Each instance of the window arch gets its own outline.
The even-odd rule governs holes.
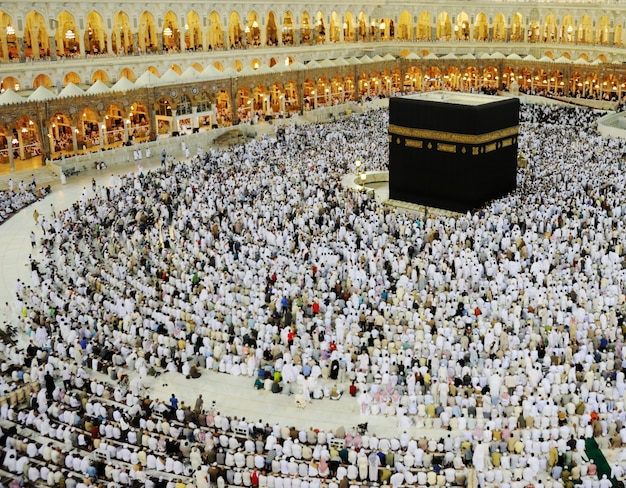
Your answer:
[[[487,41],[489,37],[489,27],[487,17],[484,13],[481,12],[477,14],[475,23],[473,29],[473,36],[474,40],[479,41]]]
[[[400,14],[399,19],[397,31],[397,40],[412,40],[413,29],[411,15],[408,11],[405,10]]]
[[[496,42],[501,42],[506,41],[507,35],[507,29],[506,20],[503,13],[499,12],[496,16],[493,23],[492,36],[492,40]]]
[[[436,40],[450,40],[452,36],[452,26],[449,14],[446,12],[441,12],[437,18],[436,31]]]
[[[26,26],[24,30],[24,44],[25,56],[37,59],[50,56],[49,43],[49,35],[45,20],[40,13],[33,11],[26,16]]]

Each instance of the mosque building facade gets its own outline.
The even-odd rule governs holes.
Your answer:
[[[592,1],[479,1],[270,3],[266,2],[156,2],[147,7],[145,2],[67,3],[53,0],[33,3],[2,2],[0,12],[0,172],[14,171],[16,162],[36,158],[46,161],[189,132],[296,115],[310,110],[373,98],[429,90],[452,90],[482,92],[507,91],[619,101],[626,86],[625,47],[626,4],[616,0]]]

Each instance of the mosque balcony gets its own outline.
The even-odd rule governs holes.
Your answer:
[[[314,60],[359,58],[366,54],[370,57],[390,55],[399,58],[414,52],[421,59],[434,55],[439,59],[448,54],[448,59],[458,58],[483,60],[499,58],[506,64],[508,55],[517,55],[522,59],[516,62],[528,62],[528,54],[538,60],[550,52],[554,60],[564,55],[575,63],[578,58],[585,59],[577,64],[597,64],[601,62],[620,65],[626,54],[626,49],[621,47],[585,44],[457,41],[393,41],[332,43],[311,46],[305,45],[214,51],[190,51],[179,53],[115,56],[81,57],[11,63],[0,63],[0,80],[10,76],[19,78],[22,82],[22,89],[29,89],[32,82],[41,72],[47,73],[57,88],[63,85],[63,78],[66,73],[74,72],[89,85],[96,65],[108,75],[111,82],[115,82],[121,70],[130,66],[138,76],[145,71],[152,68],[162,74],[175,65],[182,71],[192,65],[205,67],[219,63],[225,68],[237,66],[241,68],[252,66],[257,59],[263,67],[273,63],[284,66],[285,60],[298,61],[304,64]],[[232,76],[225,73],[224,79]]]

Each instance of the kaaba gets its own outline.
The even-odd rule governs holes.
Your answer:
[[[517,155],[520,99],[450,92],[430,92],[422,94],[391,98],[389,105],[389,198],[459,212],[464,212],[481,207],[487,202],[516,189]]]

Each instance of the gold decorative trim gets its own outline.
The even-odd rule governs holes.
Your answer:
[[[471,151],[471,155],[479,155],[483,153],[487,153],[513,145],[514,138],[508,138],[498,142],[491,142],[491,143],[479,146],[471,146]],[[426,145],[425,142],[426,141],[406,138],[404,142],[405,147],[420,149],[424,149],[426,146],[429,150],[433,148],[433,144],[429,141]],[[437,142],[435,146],[437,151],[451,153],[457,153],[459,147],[455,144],[451,144],[442,142]],[[460,152],[466,154],[470,149],[462,145]],[[400,138],[396,138],[395,143],[400,144]]]
[[[438,151],[452,153],[456,153],[456,145],[454,144],[441,143],[437,143],[437,149]]]
[[[399,126],[394,124],[390,124],[388,129],[389,133],[402,136],[420,139],[427,139],[441,141],[450,143],[473,144],[483,144],[507,137],[517,136],[519,132],[519,127],[518,125],[502,129],[487,133],[474,135],[470,134],[463,134],[427,129],[414,128]]]
[[[423,141],[419,140],[409,139],[405,139],[405,146],[408,147],[419,148],[423,148]]]

